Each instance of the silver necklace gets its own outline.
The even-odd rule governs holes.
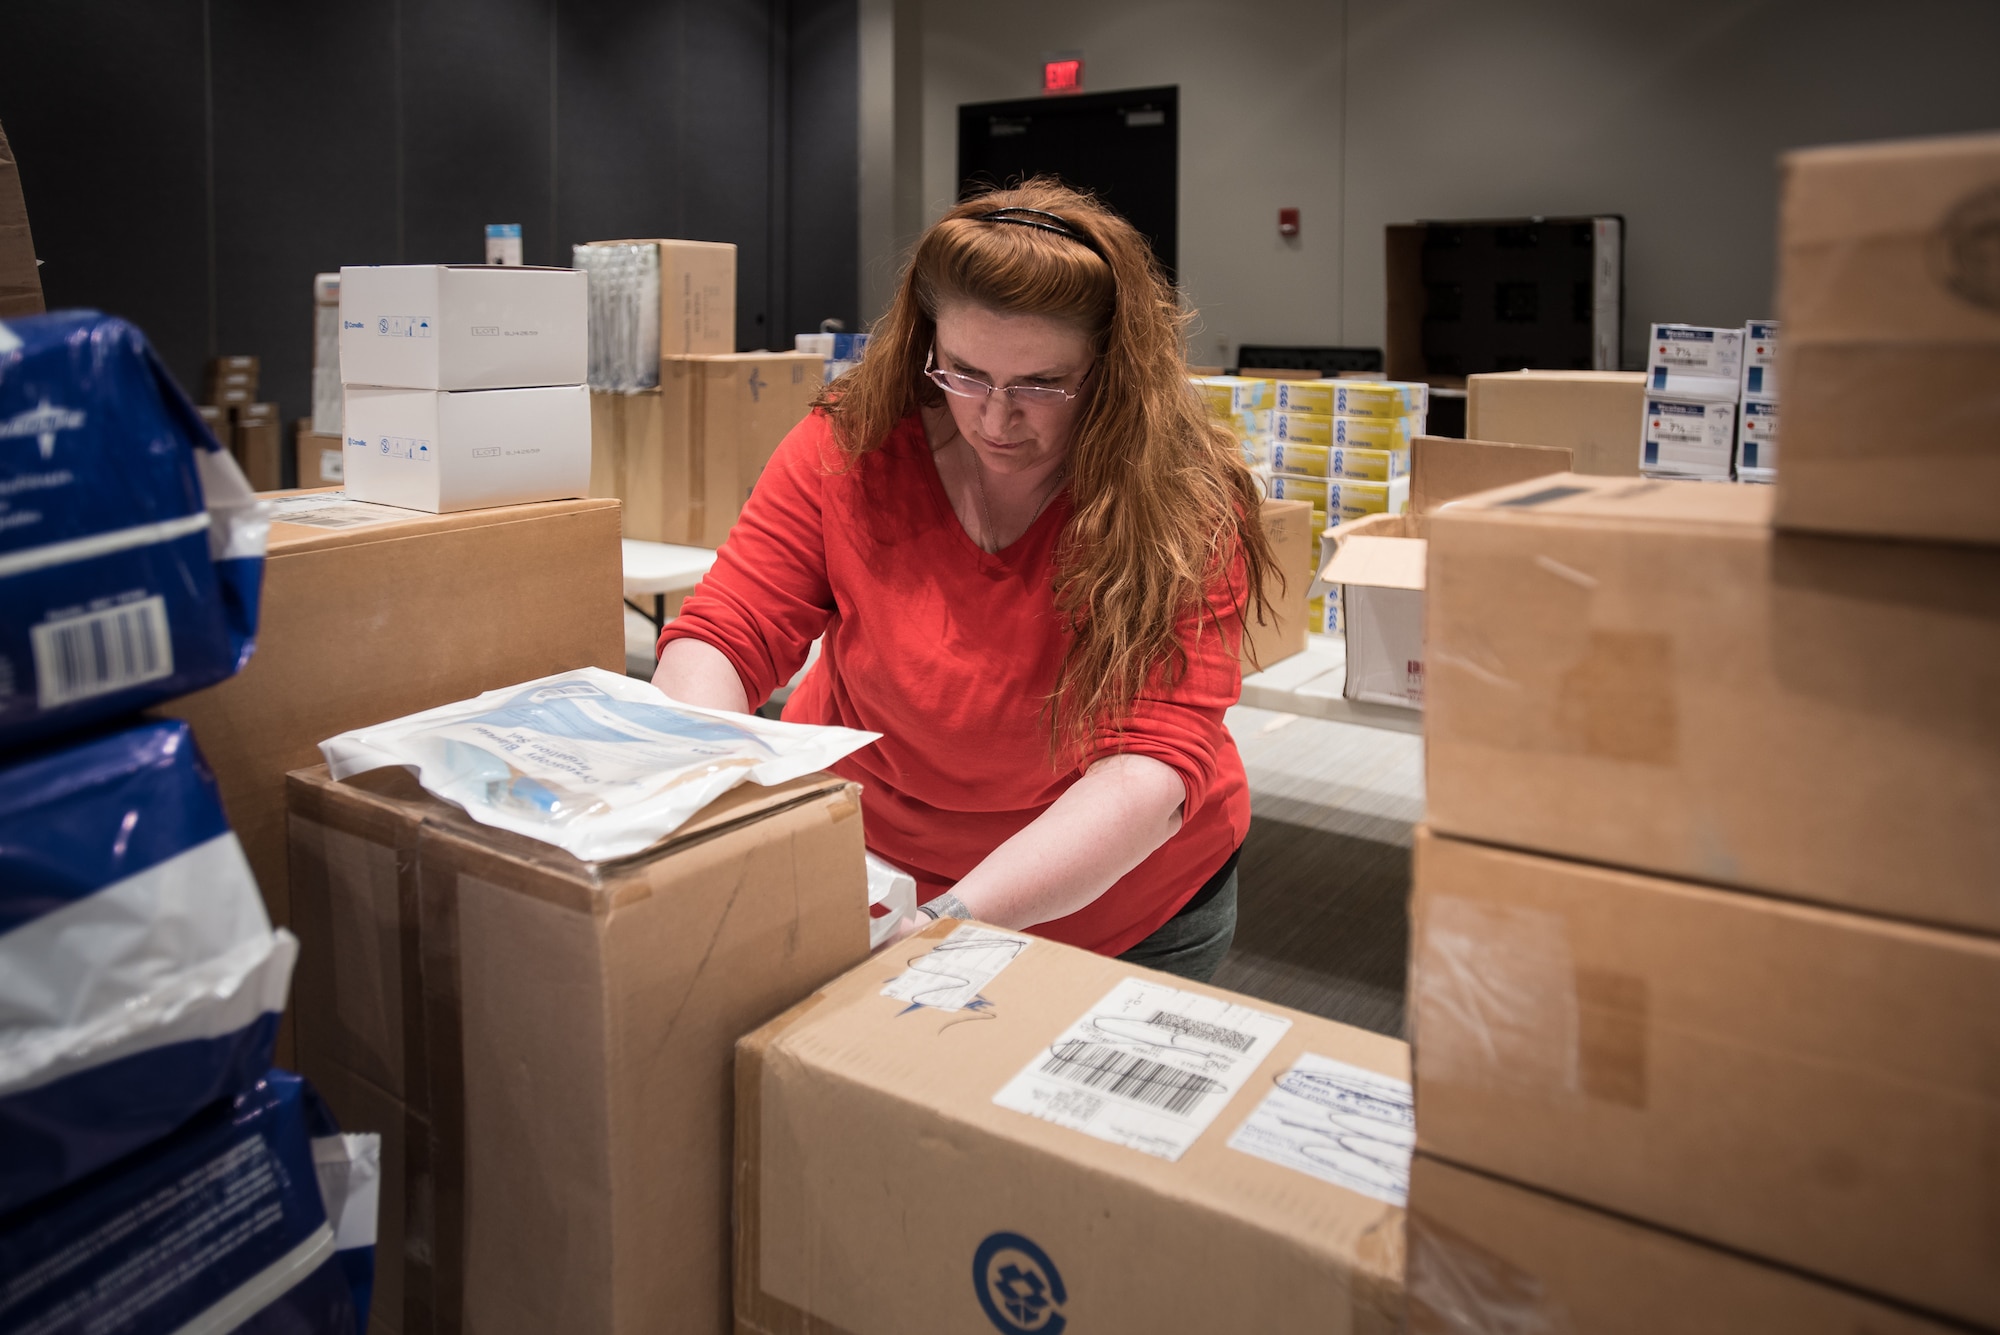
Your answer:
[[[973,463],[975,484],[980,505],[985,539],[994,546],[981,545],[982,549],[994,555],[998,552],[997,532],[983,480],[983,466],[975,448],[961,434],[960,439],[966,446]],[[1031,516],[1023,531],[1032,526],[1046,508],[1059,488],[1064,470],[1059,468],[1051,481],[1049,488]]]

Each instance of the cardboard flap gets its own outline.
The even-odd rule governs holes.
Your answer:
[[[1422,591],[1425,586],[1426,541],[1421,538],[1358,535],[1337,538],[1337,546],[1323,573],[1327,582]]]
[[[1429,514],[1450,501],[1532,478],[1570,471],[1573,455],[1567,448],[1424,436],[1412,442],[1411,507],[1416,514]]]

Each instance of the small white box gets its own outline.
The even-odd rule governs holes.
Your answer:
[[[1743,365],[1741,389],[1743,397],[1775,400],[1778,395],[1778,379],[1779,323],[1775,321],[1753,321],[1746,324],[1744,331]]]
[[[1778,463],[1778,405],[1775,400],[1764,398],[1746,398],[1739,408],[1738,453],[1737,473],[1739,480],[1751,482],[1775,482]]]
[[[1645,474],[1687,478],[1729,479],[1737,409],[1735,401],[1716,401],[1651,395],[1646,399],[1640,470]]]
[[[408,266],[349,266],[341,269],[339,369],[344,385],[442,390],[468,390],[584,384],[587,378],[587,278],[582,271],[558,268],[474,265],[412,265]]]
[[[1656,323],[1651,327],[1647,387],[1649,393],[1689,399],[1736,401],[1740,394],[1745,330],[1738,328],[1727,329]]]
[[[349,387],[345,393],[344,486],[349,498],[435,513],[580,497],[588,494],[591,453],[589,390],[578,386],[448,392],[427,390]]]

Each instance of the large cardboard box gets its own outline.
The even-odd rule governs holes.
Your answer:
[[[1782,527],[1826,532],[2000,543],[2000,271],[1993,262],[1994,230],[2000,223],[2000,134],[1809,149],[1785,156],[1781,170],[1779,284],[1786,441],[1775,516]]]
[[[1492,1332],[1646,1335],[1940,1335],[1961,1329],[1777,1268],[1420,1155],[1413,1161],[1409,1213],[1409,1328],[1413,1335],[1488,1335]]]
[[[279,490],[282,486],[283,444],[278,405],[270,403],[250,403],[234,410],[229,447],[253,489],[261,492]]]
[[[1407,1163],[1406,1049],[1400,1042],[1037,939],[946,920],[836,982],[738,1045],[736,1309],[738,1332],[868,1331],[872,1335],[991,1335],[991,1331],[1391,1331],[1401,1329],[1402,1185]]]
[[[1327,531],[1320,582],[1339,587],[1339,620],[1346,638],[1346,671],[1343,693],[1350,700],[1415,709],[1423,709],[1425,672],[1424,624],[1425,537],[1430,515],[1447,502],[1526,478],[1564,471],[1572,459],[1568,449],[1420,436],[1413,444],[1409,511],[1340,524]]]
[[[2000,929],[2000,708],[2000,551],[1980,547],[1856,541],[1773,532],[1769,487],[1560,476],[1461,501],[1430,518],[1426,809],[1439,833],[1988,932]]]
[[[5,137],[4,130],[0,130],[0,318],[10,318],[41,313],[44,309],[42,293],[31,233],[15,160]]]
[[[1442,1158],[1831,1279],[1982,1324],[2000,1323],[2000,1232],[1990,1155],[2000,1136],[2000,941],[1443,838],[1420,828],[1415,844],[1410,997],[1421,1148]]]
[[[321,765],[288,778],[290,845],[302,950],[294,991],[302,1071],[321,1085],[348,1128],[385,1131],[384,1236],[401,1244],[377,1247],[378,1293],[386,1327],[401,1332],[726,1332],[730,1327],[729,1240],[733,1043],[868,954],[867,893],[858,787],[829,775],[731,791],[646,855],[587,865],[548,845],[483,826],[424,793],[400,767],[332,783]]]
[[[344,443],[341,434],[326,434],[313,432],[314,418],[303,418],[296,421],[294,429],[295,475],[298,488],[318,488],[341,485],[344,474]]]
[[[1311,523],[1312,507],[1305,501],[1264,500],[1259,518],[1276,564],[1266,581],[1264,591],[1269,603],[1270,620],[1259,618],[1253,606],[1247,609],[1239,658],[1242,672],[1249,675],[1306,650],[1308,628],[1306,614],[1315,536]]]
[[[586,243],[594,245],[657,245],[660,259],[660,352],[662,356],[716,355],[735,352],[737,247],[732,243],[649,238]]]
[[[1634,476],[1638,475],[1646,377],[1642,372],[1600,371],[1520,371],[1467,376],[1467,435],[1474,439],[1566,448],[1572,452],[1573,471],[1595,475]]]
[[[533,266],[397,265],[342,267],[339,286],[340,322],[339,368],[344,384],[431,390],[472,390],[584,384],[587,378],[586,277],[580,271]]]
[[[283,775],[319,761],[318,742],[344,731],[470,697],[485,690],[587,665],[622,670],[622,565],[616,502],[579,500],[438,515],[351,502],[333,491],[278,497],[263,576],[261,618],[254,656],[237,677],[160,709],[191,722],[277,925],[290,924],[285,855]]]
[[[590,493],[595,496],[614,496],[624,501],[626,538],[714,548],[722,544],[763,468],[785,435],[807,415],[821,388],[822,360],[810,353],[746,353],[723,356],[669,357],[662,360],[660,390],[629,394],[593,393]]]
[[[437,513],[578,497],[588,494],[591,457],[589,393],[583,385],[453,392],[349,386],[345,389],[344,438],[348,444],[342,486],[356,499]]]

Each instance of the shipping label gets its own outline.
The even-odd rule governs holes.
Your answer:
[[[1246,1083],[1290,1027],[1292,1021],[1223,999],[1180,990],[1139,978],[1126,978],[1042,1051],[993,1098],[996,1104],[1170,1161],[1177,1161]]]

